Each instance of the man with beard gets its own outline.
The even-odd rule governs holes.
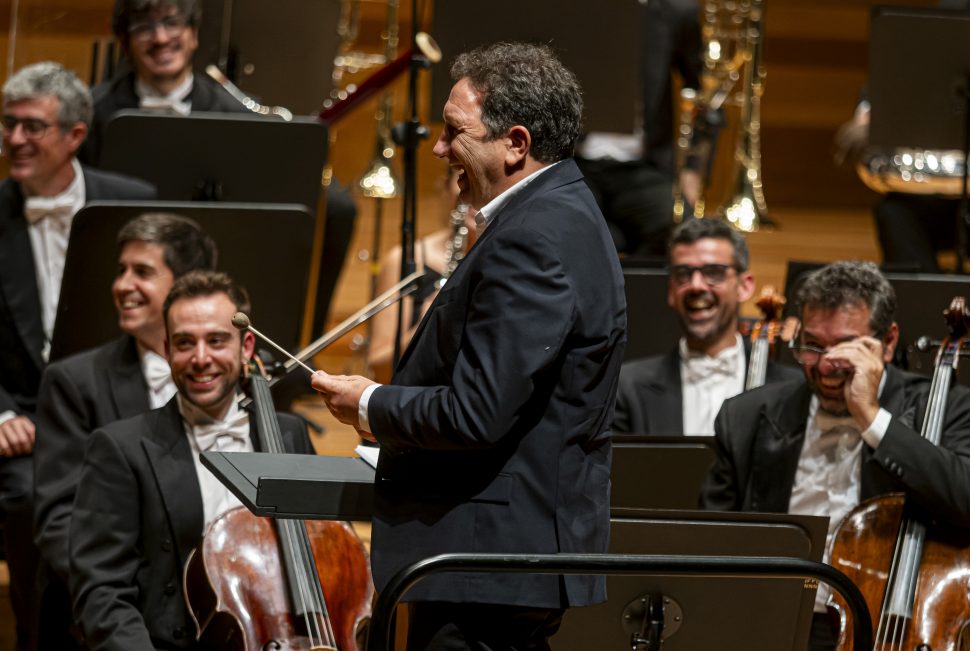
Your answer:
[[[176,392],[165,356],[165,327],[162,318],[162,306],[175,280],[195,269],[215,269],[216,245],[194,221],[174,214],[153,212],[131,219],[118,233],[118,272],[111,287],[122,336],[99,347],[57,361],[47,367],[41,381],[37,413],[38,430],[34,458],[35,482],[35,537],[50,574],[39,608],[38,648],[64,651],[74,647],[69,628],[73,618],[67,592],[69,564],[68,537],[72,507],[86,444],[95,428],[163,406]]]
[[[723,401],[743,391],[748,363],[745,344],[738,332],[738,308],[754,292],[754,277],[748,269],[749,256],[745,238],[722,221],[693,219],[684,222],[672,233],[668,248],[669,275],[668,304],[677,314],[684,333],[677,347],[665,354],[627,362],[622,366],[613,427],[613,433],[672,435],[713,435],[715,416]],[[798,376],[797,370],[769,362],[766,377],[768,383]]]
[[[945,524],[970,528],[970,390],[955,384],[948,394],[939,447],[920,435],[931,379],[906,373],[888,365],[899,341],[893,289],[874,264],[866,262],[837,262],[814,272],[801,287],[798,296],[802,329],[794,354],[805,372],[801,379],[755,389],[725,402],[716,421],[716,460],[702,487],[700,503],[706,509],[761,511],[830,516],[829,539],[844,515],[865,498],[891,492],[906,492],[907,507]],[[834,649],[834,633],[825,615],[825,591],[820,590],[812,649]]]
[[[142,182],[80,166],[75,157],[91,123],[92,101],[87,87],[71,72],[57,63],[43,62],[24,67],[7,80],[3,87],[3,151],[9,162],[9,177],[0,183],[0,515],[3,519],[3,544],[10,572],[10,596],[17,623],[18,649],[31,647],[33,594],[38,555],[32,539],[32,502],[33,480],[31,455],[35,436],[35,407],[40,379],[49,351],[72,223],[76,212],[89,201],[103,199],[152,199],[154,188]]]
[[[242,366],[251,359],[255,343],[251,332],[240,333],[230,322],[236,311],[250,313],[248,297],[226,274],[208,271],[192,271],[175,282],[162,310],[166,331],[165,348],[178,394],[161,408],[104,426],[92,434],[80,474],[69,532],[70,585],[75,615],[90,651],[110,650],[193,648],[195,628],[184,601],[181,575],[188,555],[201,540],[205,527],[220,515],[241,503],[198,461],[203,451],[251,451],[257,448],[255,423],[237,402]],[[286,452],[313,453],[304,423],[291,415],[278,415]]]

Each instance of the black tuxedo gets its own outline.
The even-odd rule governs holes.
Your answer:
[[[376,481],[372,560],[378,590],[406,564],[443,552],[509,552],[538,553],[606,551],[609,531],[610,423],[626,328],[622,274],[602,217],[573,160],[566,160],[540,174],[501,209],[433,302],[397,366],[392,385],[379,387],[370,397],[368,414],[372,432],[382,446]],[[596,603],[605,597],[602,577],[517,575],[513,576],[448,574],[423,581],[408,593],[412,599],[489,603],[550,608]]]
[[[613,433],[671,435],[684,433],[682,393],[679,347],[675,347],[667,353],[626,362],[621,368],[613,428]],[[769,362],[766,371],[766,384],[797,378],[802,376],[800,369]],[[749,350],[746,345],[746,374]]]
[[[909,504],[942,520],[961,527],[970,527],[970,389],[954,384],[948,395],[941,444],[938,448],[920,436],[930,383],[929,379],[887,367],[887,378],[879,403],[893,416],[885,436],[876,450],[863,445],[860,499],[895,491],[906,491]],[[787,512],[806,429],[811,392],[804,380],[764,386],[742,394],[725,402],[716,421],[716,460],[702,487],[700,504],[707,509]]]
[[[93,431],[112,422],[138,415],[150,409],[148,393],[135,340],[128,334],[101,346],[52,363],[44,372],[39,393],[37,418],[38,434],[35,443],[35,535],[42,554],[63,581],[67,581],[68,565],[68,533],[72,506],[84,456],[85,447]]]
[[[24,213],[24,198],[19,184],[11,179],[0,180],[0,412],[10,410],[33,419],[40,380],[44,365],[42,354],[45,341],[33,250]],[[23,640],[36,625],[26,623],[39,610],[33,595],[38,556],[32,540],[33,521],[33,463],[30,456],[0,459],[0,510],[5,520],[3,531],[5,550],[11,573],[11,598],[18,624],[18,636]],[[155,188],[143,182],[118,175],[101,172],[86,167],[82,169],[86,200],[115,199],[151,199]]]
[[[202,499],[193,459],[176,398],[163,407],[95,430],[89,443],[79,481],[70,528],[70,576],[75,615],[82,628],[89,650],[112,649],[123,651],[158,648],[191,648],[194,643],[194,628],[180,590],[183,568],[189,554],[201,541],[204,520]],[[279,419],[287,452],[312,454],[313,450],[303,422],[294,416],[282,414]],[[250,425],[255,446],[255,418]]]

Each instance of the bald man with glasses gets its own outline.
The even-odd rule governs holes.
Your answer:
[[[668,304],[677,314],[683,334],[677,346],[665,354],[631,361],[624,364],[621,370],[613,428],[614,434],[713,435],[714,419],[723,401],[744,390],[747,368],[747,346],[738,332],[739,307],[754,292],[754,277],[748,269],[748,250],[744,237],[719,220],[687,220],[673,231],[668,248],[669,277],[668,286]],[[769,363],[766,376],[767,383],[798,376],[796,369]]]

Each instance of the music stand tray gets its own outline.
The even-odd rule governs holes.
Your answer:
[[[626,267],[623,271],[627,305],[628,339],[624,354],[625,361],[668,352],[676,345],[680,337],[681,327],[675,312],[667,306],[668,274],[667,269]]]
[[[342,520],[370,520],[372,514],[374,470],[360,458],[322,456],[298,454],[274,454],[254,452],[207,452],[200,455],[202,465],[209,469],[254,515],[279,518]]]
[[[714,460],[714,438],[707,436],[613,435],[613,457],[611,475],[611,504],[614,508],[696,509],[702,482]]]

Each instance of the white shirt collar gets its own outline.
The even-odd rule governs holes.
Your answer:
[[[476,216],[476,224],[480,235],[492,222],[500,210],[518,193],[541,174],[562,162],[558,161],[549,165],[543,167],[517,182],[506,190],[494,198],[484,206],[482,206]]]
[[[169,93],[163,94],[153,87],[136,77],[135,82],[135,92],[141,100],[149,97],[176,101],[185,101],[193,88],[194,78],[194,74],[190,72],[186,79]]]

